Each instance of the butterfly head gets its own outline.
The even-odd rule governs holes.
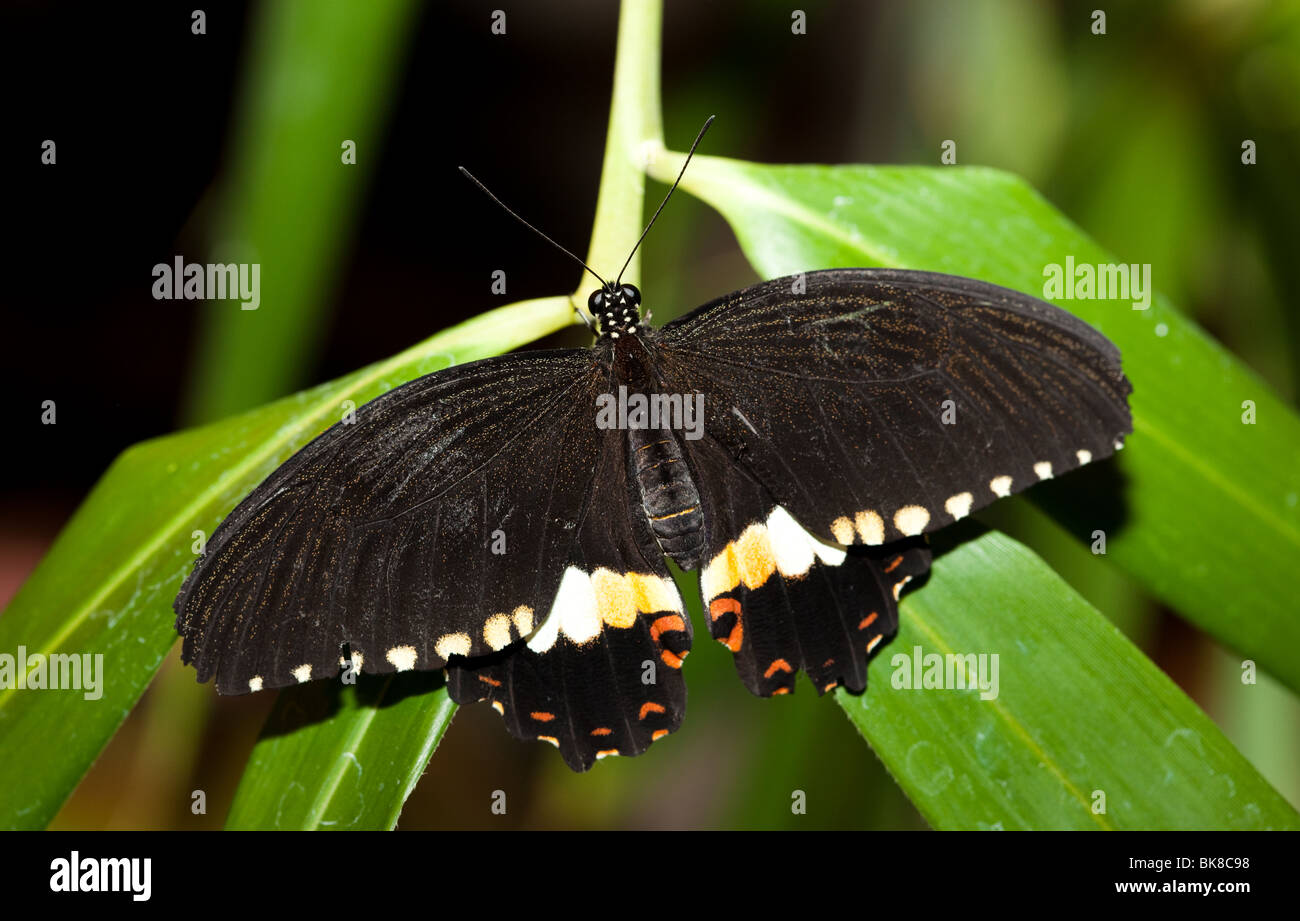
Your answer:
[[[640,309],[641,295],[636,286],[629,284],[608,284],[590,294],[588,302],[589,312],[598,325],[600,338],[616,339],[622,336],[636,334],[641,320]]]

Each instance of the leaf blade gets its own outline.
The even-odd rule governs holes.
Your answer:
[[[998,532],[989,532],[938,557],[925,587],[904,597],[899,635],[869,669],[868,691],[859,697],[837,692],[837,700],[927,820],[937,828],[1071,828],[1075,829],[1298,828],[1300,816],[1255,770],[1202,711],[1111,624],[1028,549]],[[987,655],[984,676],[997,695],[985,701],[978,690],[915,689],[915,677],[935,665],[924,656],[972,653]],[[1092,810],[1098,791],[1105,794],[1103,814]]]
[[[395,827],[402,807],[449,726],[456,709],[442,685],[441,673],[417,673],[397,676],[362,676],[355,688],[320,682],[282,692],[249,760],[227,818],[226,829],[317,830],[388,830]]]

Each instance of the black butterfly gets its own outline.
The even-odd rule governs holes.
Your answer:
[[[588,302],[598,337],[591,348],[517,353],[447,369],[398,387],[358,409],[354,423],[335,425],[298,452],[250,494],[218,528],[175,602],[185,661],[222,693],[235,694],[336,676],[342,666],[373,673],[444,668],[456,702],[490,701],[515,737],[551,741],[575,771],[608,754],[636,755],[680,725],[687,696],[680,669],[693,641],[691,624],[664,558],[697,569],[710,634],[733,651],[742,681],[758,696],[788,693],[803,670],[818,689],[864,690],[868,659],[896,632],[898,594],[931,563],[924,536],[996,500],[1112,453],[1132,429],[1119,353],[1109,341],[1072,315],[1024,294],[969,279],[915,271],[840,269],[776,279],[725,296],[657,329],[642,322],[638,289],[608,282]]]

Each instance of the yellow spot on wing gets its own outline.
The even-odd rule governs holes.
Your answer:
[[[706,602],[710,602],[718,596],[733,589],[739,584],[740,576],[732,544],[728,544],[704,569],[701,575],[701,591]]]
[[[775,570],[776,564],[766,529],[762,524],[754,524],[745,529],[740,538],[733,544],[737,567],[741,581],[751,590],[755,589],[765,584]]]
[[[671,581],[652,574],[629,573],[626,578],[631,585],[638,609],[645,613],[654,613],[668,611],[679,613],[683,611],[680,595]]]
[[[598,568],[592,574],[591,579],[601,620],[605,625],[625,629],[632,626],[637,620],[637,600],[632,587],[627,578],[608,569]]]

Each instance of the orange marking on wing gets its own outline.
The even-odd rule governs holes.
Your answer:
[[[659,703],[647,701],[641,706],[638,719],[643,720],[651,713],[665,713],[665,707]]]
[[[669,734],[669,730],[665,729],[660,729],[652,732],[652,741],[656,741],[665,736]]]
[[[682,616],[674,614],[661,617],[657,619],[651,624],[650,633],[652,641],[657,643],[661,634],[667,632],[684,632],[686,628]]]
[[[530,717],[534,720],[544,722],[548,722],[554,720],[555,718],[554,714],[547,712],[538,711],[536,712],[531,712]]]
[[[873,651],[875,647],[879,644],[883,637],[883,635],[881,634],[876,636],[869,641],[866,647],[866,651],[869,653]]]
[[[501,687],[501,682],[484,675],[479,675],[477,679],[493,687]]]
[[[743,640],[743,628],[742,624],[739,620],[730,632],[728,636],[723,642],[726,647],[734,653],[738,653],[741,649]]]
[[[737,619],[735,624],[725,639],[718,640],[734,653],[739,653],[743,640],[743,627],[741,617],[742,608],[740,603],[736,598],[722,597],[713,600],[710,604],[709,611],[711,620],[715,622],[722,617],[729,613],[734,613]]]
[[[789,673],[793,671],[789,663],[781,657],[771,663],[764,674],[764,678],[769,678],[779,671],[783,671]]]
[[[772,692],[774,696],[790,694],[790,689],[787,687],[779,687]]]
[[[903,556],[900,554],[885,567],[885,572],[889,573],[896,569],[903,560]]]
[[[823,663],[823,667],[828,667],[834,663],[834,658],[829,658]]]
[[[870,626],[878,617],[877,612],[872,612],[860,622],[858,629],[863,630]]]
[[[675,668],[680,668],[687,653],[684,652],[681,657],[666,649],[661,652],[661,658],[664,663],[670,667]]]
[[[711,620],[715,621],[728,613],[734,613],[739,617],[741,613],[741,604],[737,599],[729,597],[720,597],[713,600],[710,604],[709,611]]]
[[[597,752],[597,757],[603,757],[612,755],[616,756],[620,754],[620,751],[617,749],[610,749],[606,750],[602,750]]]
[[[612,734],[612,730],[607,727],[599,727],[592,730],[590,734],[593,736],[606,736]]]
[[[824,686],[823,691],[828,692],[838,686],[838,681],[833,681]]]

